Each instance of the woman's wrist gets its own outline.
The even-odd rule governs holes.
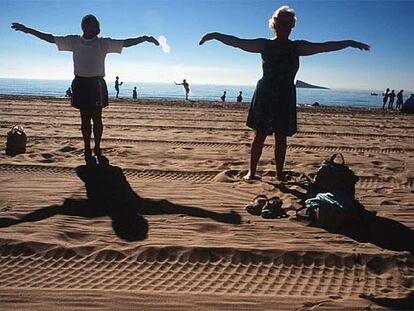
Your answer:
[[[22,32],[26,33],[33,34],[33,29],[25,26],[24,27],[22,30]]]

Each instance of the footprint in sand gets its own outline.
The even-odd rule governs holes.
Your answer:
[[[240,181],[241,176],[240,175],[240,171],[236,170],[227,170],[222,172],[221,172],[216,175],[213,180],[215,182],[232,183]]]
[[[376,256],[373,258],[366,264],[369,271],[377,275],[382,275],[388,272],[392,273],[395,270],[396,266],[396,262],[391,258],[383,258]]]
[[[58,151],[62,152],[66,152],[65,153],[69,152],[73,152],[73,151],[77,150],[77,148],[72,146],[66,146],[62,148]]]
[[[0,208],[0,212],[7,212],[11,210],[12,209],[11,206],[9,206],[6,202],[2,201],[0,201],[0,206],[3,206]]]
[[[54,155],[50,153],[42,153],[41,156],[43,159],[40,160],[40,162],[45,163],[51,163],[55,162]]]

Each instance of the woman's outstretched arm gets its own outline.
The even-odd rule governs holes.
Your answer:
[[[55,40],[53,35],[51,34],[44,33],[31,28],[25,26],[25,25],[18,23],[12,23],[12,24],[11,28],[17,31],[21,31],[25,33],[31,34],[41,39],[50,43],[55,43]]]
[[[333,41],[320,43],[316,43],[305,41],[297,41],[298,47],[298,51],[299,55],[304,56],[328,52],[341,50],[349,47],[356,48],[363,50],[370,50],[370,46],[366,44],[359,42],[351,40],[344,41]]]
[[[245,51],[255,53],[259,53],[263,51],[265,44],[267,40],[259,38],[260,39],[241,39],[234,36],[222,34],[215,32],[213,33],[209,33],[203,36],[199,42],[199,45],[203,45],[206,41],[215,40],[222,42],[224,44],[234,47],[239,48]]]
[[[154,44],[158,47],[159,43],[154,37],[150,36],[141,36],[139,37],[126,39],[122,40],[124,41],[123,47],[129,47],[145,42],[149,42]]]

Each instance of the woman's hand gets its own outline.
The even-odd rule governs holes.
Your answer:
[[[211,40],[216,39],[216,34],[218,33],[208,33],[204,35],[199,42],[199,45],[203,45],[206,42]]]
[[[145,41],[155,44],[157,46],[159,46],[159,42],[152,36],[144,36]]]
[[[351,40],[350,41],[349,46],[353,48],[357,48],[361,50],[366,50],[366,51],[370,50],[370,46],[366,44],[359,42]]]
[[[16,31],[21,31],[25,33],[28,33],[29,28],[22,24],[18,23],[12,23],[12,24],[11,28],[15,30]]]

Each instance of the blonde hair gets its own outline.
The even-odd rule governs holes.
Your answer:
[[[292,29],[294,26],[295,28],[296,19],[294,10],[290,8],[286,5],[284,5],[276,10],[273,14],[271,18],[269,20],[269,28],[273,31],[271,32],[276,33],[276,22],[279,17],[284,16],[290,21]]]

